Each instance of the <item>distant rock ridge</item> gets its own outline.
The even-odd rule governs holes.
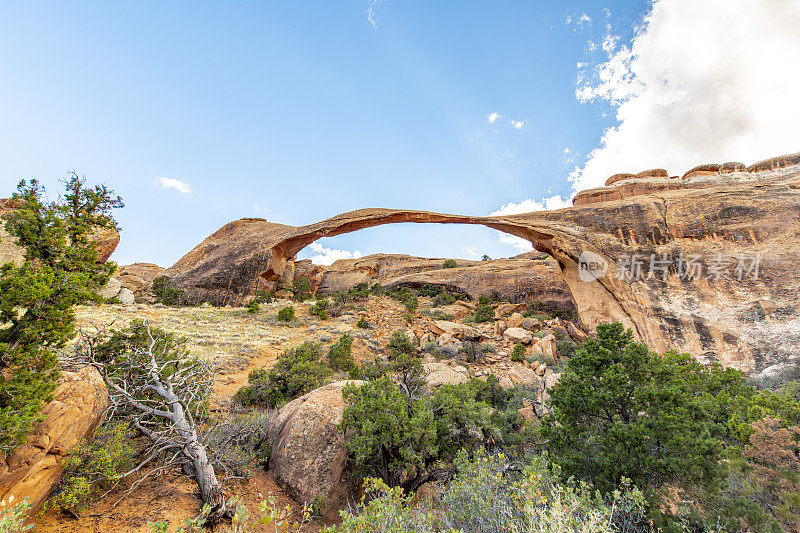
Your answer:
[[[655,193],[664,190],[675,190],[685,188],[702,188],[717,185],[716,180],[739,180],[758,179],[749,175],[789,167],[800,164],[800,153],[770,158],[747,167],[742,163],[736,162],[705,164],[696,166],[680,176],[670,176],[665,169],[656,169],[635,173],[626,173],[614,174],[606,180],[605,187],[589,189],[579,192],[573,199],[573,206],[581,206]]]
[[[385,287],[403,286],[419,288],[427,283],[442,286],[451,291],[464,293],[474,300],[483,295],[498,293],[505,302],[531,302],[538,300],[554,308],[577,311],[568,287],[555,260],[540,252],[531,252],[511,258],[485,261],[457,260],[456,268],[443,268],[444,258],[424,258],[394,254],[375,254],[356,259],[340,259],[328,267],[318,266],[309,277],[317,290],[317,294],[329,295],[337,291],[346,290],[361,282],[378,283]],[[295,261],[296,274],[306,274],[299,265],[307,261]]]

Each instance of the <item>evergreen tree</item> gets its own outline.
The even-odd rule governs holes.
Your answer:
[[[623,477],[630,478],[639,486],[657,490],[672,481],[687,487],[697,483],[709,487],[714,485],[720,473],[722,442],[713,435],[714,425],[707,417],[706,406],[694,382],[681,372],[687,358],[653,353],[643,344],[634,342],[631,332],[618,323],[597,326],[597,340],[586,341],[574,354],[557,384],[550,391],[553,412],[545,419],[544,434],[549,440],[549,447],[565,473],[591,482],[603,492],[613,491]]]
[[[123,207],[121,199],[105,186],[86,187],[84,179],[73,172],[63,181],[64,193],[55,201],[47,201],[44,187],[35,180],[20,182],[12,200],[19,207],[6,215],[5,229],[24,251],[24,263],[19,266],[9,263],[0,268],[0,452],[8,452],[24,441],[35,423],[44,404],[50,400],[58,378],[56,350],[62,347],[75,333],[74,305],[99,299],[95,292],[106,283],[114,268],[112,263],[99,264],[93,233],[100,228],[117,228],[110,210]]]

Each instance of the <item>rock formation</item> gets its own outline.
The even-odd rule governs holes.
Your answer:
[[[266,286],[260,275],[265,270],[272,246],[295,228],[255,218],[245,218],[227,224],[203,241],[163,273],[175,284],[186,290],[190,303],[207,301],[216,305],[236,304],[241,302],[244,296]],[[291,281],[293,277],[293,268],[289,267],[284,273]]]
[[[475,301],[481,295],[498,292],[504,301],[523,302],[542,301],[550,307],[575,310],[569,288],[564,281],[557,262],[545,254],[538,252],[531,252],[511,258],[488,261],[475,261],[457,260],[457,268],[442,268],[444,259],[420,258],[404,255],[376,254],[357,259],[341,259],[327,267],[317,267],[319,279],[317,293],[325,296],[340,290],[346,290],[361,282],[378,283],[385,287],[402,286],[417,288],[428,283],[443,286],[452,291],[466,294]],[[298,267],[295,261],[296,276]]]
[[[355,482],[346,469],[346,451],[344,447],[344,436],[337,426],[341,421],[345,405],[341,392],[346,383],[362,384],[360,381],[340,381],[322,387],[292,401],[280,409],[270,424],[268,438],[271,449],[270,468],[276,480],[299,502],[311,502],[320,497],[324,505],[323,512],[332,516],[348,503],[348,496],[356,490]]]
[[[64,454],[79,442],[94,432],[109,404],[107,391],[99,373],[93,367],[85,367],[77,372],[62,372],[60,383],[54,393],[54,400],[46,405],[42,411],[45,420],[38,424],[26,442],[7,456],[0,455],[0,502],[12,495],[19,501],[26,497],[36,510],[41,506],[61,474],[60,462]]]
[[[788,359],[787,347],[800,343],[800,315],[796,302],[800,278],[795,265],[800,257],[797,244],[800,233],[800,154],[765,160],[743,170],[737,163],[706,166],[683,178],[664,178],[665,172],[645,171],[653,176],[622,179],[610,186],[581,192],[574,198],[574,207],[562,210],[493,217],[475,217],[396,209],[362,209],[306,226],[294,228],[251,219],[228,224],[170,269],[181,281],[216,294],[248,294],[261,283],[254,276],[260,267],[266,286],[276,286],[294,276],[294,258],[299,251],[317,239],[384,224],[401,222],[479,224],[529,240],[535,248],[555,258],[577,305],[582,323],[589,329],[604,321],[619,320],[659,352],[676,346],[704,360],[715,360],[747,370],[757,370]],[[601,275],[585,277],[589,268]],[[694,276],[685,276],[688,263]]]

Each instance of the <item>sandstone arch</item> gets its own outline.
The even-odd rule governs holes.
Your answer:
[[[582,321],[590,328],[602,321],[620,320],[657,351],[678,347],[705,361],[715,360],[744,369],[757,370],[795,358],[792,347],[800,344],[800,309],[797,304],[800,282],[800,154],[770,159],[744,171],[703,174],[684,179],[663,178],[665,172],[582,192],[574,199],[574,208],[496,217],[478,217],[396,209],[361,209],[302,227],[285,226],[260,219],[244,219],[225,225],[169,269],[166,273],[200,300],[211,300],[216,304],[237,303],[260,286],[274,284],[289,273],[294,255],[314,240],[384,224],[404,222],[478,224],[527,239],[536,249],[554,256],[573,295]],[[761,254],[759,276],[755,279],[709,279],[704,274],[694,279],[679,279],[672,268],[666,281],[657,277],[629,281],[617,276],[623,270],[616,260],[634,254],[640,258],[698,255],[708,261],[719,253],[728,257]],[[577,260],[582,252],[591,251],[609,264],[605,277],[589,282],[580,280]]]
[[[287,261],[295,257],[297,253],[317,239],[334,236],[384,224],[403,223],[471,224],[484,226],[526,239],[538,250],[549,254],[557,260],[567,283],[578,306],[578,312],[583,322],[589,327],[593,327],[601,321],[619,320],[643,335],[623,305],[612,296],[601,280],[595,283],[585,283],[578,278],[578,258],[581,252],[592,247],[578,245],[566,236],[568,232],[549,222],[547,218],[556,212],[542,213],[542,221],[532,214],[494,217],[478,217],[411,210],[389,209],[363,209],[342,214],[320,222],[299,228],[283,237],[272,247],[266,270],[261,276],[268,282],[277,283],[286,273]]]

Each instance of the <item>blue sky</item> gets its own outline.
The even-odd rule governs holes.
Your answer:
[[[106,182],[124,198],[127,207],[118,214],[123,239],[113,258],[122,264],[143,260],[168,266],[227,221],[249,216],[299,226],[361,207],[402,207],[484,216],[512,203],[532,202],[557,195],[565,202],[582,182],[581,175],[610,131],[626,121],[618,115],[623,97],[604,86],[603,67],[610,70],[642,33],[643,18],[654,9],[649,1],[519,2],[447,2],[350,0],[291,2],[5,2],[0,27],[0,196],[9,196],[19,179],[37,177],[55,191],[57,178],[73,168],[93,182]],[[486,228],[407,224],[381,227],[321,241],[321,246],[340,250],[458,257],[515,255],[521,249]]]

